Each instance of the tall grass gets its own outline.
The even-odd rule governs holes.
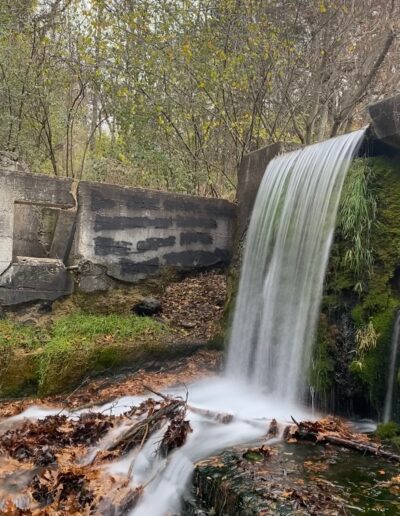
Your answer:
[[[370,277],[374,261],[373,249],[371,247],[371,232],[376,220],[377,205],[375,196],[370,184],[372,172],[365,159],[356,159],[350,170],[344,186],[339,209],[339,215],[338,226],[344,238],[350,245],[344,257],[345,264],[354,275],[357,281],[355,287],[356,291],[361,292],[364,288],[364,279]]]

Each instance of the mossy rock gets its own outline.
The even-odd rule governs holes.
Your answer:
[[[333,382],[333,375],[335,360],[335,354],[336,350],[329,331],[327,317],[322,314],[321,315],[317,331],[316,342],[314,349],[313,358],[309,374],[309,385],[315,389],[315,393],[321,397],[327,393]]]
[[[355,161],[349,172],[340,202],[336,232],[325,281],[322,311],[327,321],[327,326],[336,325],[339,331],[335,341],[336,353],[330,353],[326,335],[320,328],[317,336],[314,357],[319,369],[324,370],[324,386],[331,391],[330,399],[336,398],[335,407],[323,407],[329,410],[340,410],[340,403],[345,403],[350,399],[360,406],[364,415],[379,415],[383,407],[387,386],[387,376],[394,319],[400,304],[400,281],[396,279],[400,264],[400,166],[396,160],[380,158],[366,158]],[[373,328],[376,338],[371,340],[368,346],[364,345],[360,337],[367,328]]]
[[[9,397],[34,394],[37,390],[38,386],[38,367],[41,350],[28,351],[18,348],[17,349],[8,351],[8,353],[4,353],[0,365],[0,396],[5,398]]]

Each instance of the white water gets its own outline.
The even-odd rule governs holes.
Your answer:
[[[228,358],[227,370],[229,375],[235,378],[243,378],[257,386],[261,386],[280,399],[293,401],[304,396],[306,376],[310,363],[314,333],[321,301],[323,282],[333,236],[339,200],[344,180],[352,159],[364,136],[364,129],[276,157],[268,166],[258,193],[248,231],[236,309],[234,315]]]
[[[351,160],[365,132],[359,131],[276,158],[268,167],[258,194],[249,230],[228,358],[227,377],[208,379],[189,386],[189,406],[234,415],[233,422],[224,425],[189,409],[187,416],[193,429],[184,446],[176,450],[166,459],[160,458],[155,452],[165,428],[152,436],[138,453],[134,450],[127,456],[108,466],[110,472],[129,475],[132,486],[145,485],[144,494],[139,504],[131,513],[136,516],[163,516],[169,513],[179,513],[181,497],[188,485],[195,463],[229,446],[247,443],[266,436],[271,418],[275,418],[281,426],[291,421],[291,416],[298,420],[311,419],[313,415],[298,404],[304,385],[304,377],[310,359],[312,339],[321,297],[323,280],[333,234],[335,219],[342,185]],[[125,397],[114,403],[92,409],[120,414],[143,399]],[[87,457],[88,461],[124,428],[112,430]],[[17,417],[35,417],[35,410]],[[186,396],[186,392],[170,391],[174,395]],[[76,417],[77,413],[68,416]]]
[[[253,442],[266,436],[272,417],[278,421],[280,432],[288,424],[292,424],[291,415],[297,420],[311,419],[311,414],[307,409],[297,405],[288,404],[284,405],[274,398],[257,391],[247,384],[227,378],[216,377],[204,380],[190,385],[187,392],[185,388],[171,389],[165,393],[185,399],[187,393],[189,407],[187,417],[194,432],[188,434],[188,438],[184,446],[170,454],[167,459],[161,457],[156,453],[166,426],[151,436],[139,453],[135,449],[115,462],[104,466],[110,474],[129,475],[131,487],[146,486],[143,497],[137,507],[130,513],[135,516],[163,516],[167,514],[179,514],[182,496],[188,487],[195,463],[229,447]],[[101,406],[74,412],[62,411],[68,417],[75,418],[85,412],[100,412],[118,415],[141,403],[146,397],[141,396],[131,397],[127,396]],[[118,427],[114,428],[94,447],[80,463],[89,463],[100,450],[106,449],[108,444],[124,431],[128,423],[124,422]],[[19,423],[26,418],[36,419],[59,413],[61,410],[32,407],[17,416],[6,420],[10,425]],[[198,413],[195,409],[203,409],[214,412],[230,414],[234,416],[232,422],[224,424]]]
[[[391,344],[391,353],[389,365],[389,373],[388,377],[387,390],[386,394],[384,407],[383,422],[387,422],[390,421],[392,414],[393,392],[394,388],[397,356],[400,340],[400,311],[398,311],[396,316],[392,335]]]

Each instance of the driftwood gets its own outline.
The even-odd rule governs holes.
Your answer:
[[[182,408],[186,405],[186,402],[182,400],[172,400],[147,417],[135,423],[106,448],[106,451],[112,451],[118,448],[129,449],[137,445],[142,445],[151,434],[160,427],[166,418],[173,419],[178,412]]]
[[[370,441],[364,441],[364,439],[357,439],[357,434],[352,435],[347,431],[343,437],[339,435],[334,435],[321,429],[321,431],[316,430],[319,423],[301,422],[299,423],[292,418],[293,421],[297,427],[286,427],[284,434],[284,438],[287,439],[293,438],[297,440],[306,441],[310,441],[319,444],[329,444],[337,446],[342,446],[362,453],[376,456],[400,463],[400,456],[392,453],[381,448],[381,446]]]
[[[200,408],[187,404],[187,409],[194,413],[201,415],[204,417],[217,421],[223,424],[229,424],[233,419],[233,415],[228,413],[223,413]],[[150,392],[158,396],[167,401],[169,401],[171,398],[155,390],[151,387],[144,384],[143,387]]]
[[[188,404],[188,409],[192,412],[200,415],[204,417],[218,422],[223,424],[227,424],[231,423],[234,417],[232,414],[213,411],[196,407]]]

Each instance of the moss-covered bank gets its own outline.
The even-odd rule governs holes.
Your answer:
[[[138,364],[146,358],[161,357],[168,353],[168,330],[166,326],[150,318],[130,315],[95,315],[82,312],[58,317],[43,327],[4,320],[0,322],[0,397],[34,394],[47,395],[66,391],[75,387],[89,375],[115,370],[123,365]]]
[[[387,385],[392,330],[395,316],[400,304],[400,166],[398,161],[381,158],[364,158],[355,161],[347,177],[340,204],[334,242],[325,283],[322,311],[310,375],[310,385],[315,389],[319,403],[324,409],[381,417]],[[397,386],[395,390],[395,399],[398,392]]]
[[[0,398],[34,394],[45,395],[59,393],[73,389],[91,376],[119,371],[123,368],[134,370],[145,367],[160,366],[163,362],[194,354],[199,348],[212,349],[220,347],[219,330],[225,296],[225,276],[218,271],[209,271],[178,278],[173,277],[154,279],[136,285],[126,286],[104,293],[86,294],[78,291],[67,298],[57,301],[51,306],[47,304],[24,305],[6,313],[7,319],[0,320]],[[153,317],[141,317],[132,315],[138,302],[142,302],[145,297],[156,297],[162,308],[161,313]]]

